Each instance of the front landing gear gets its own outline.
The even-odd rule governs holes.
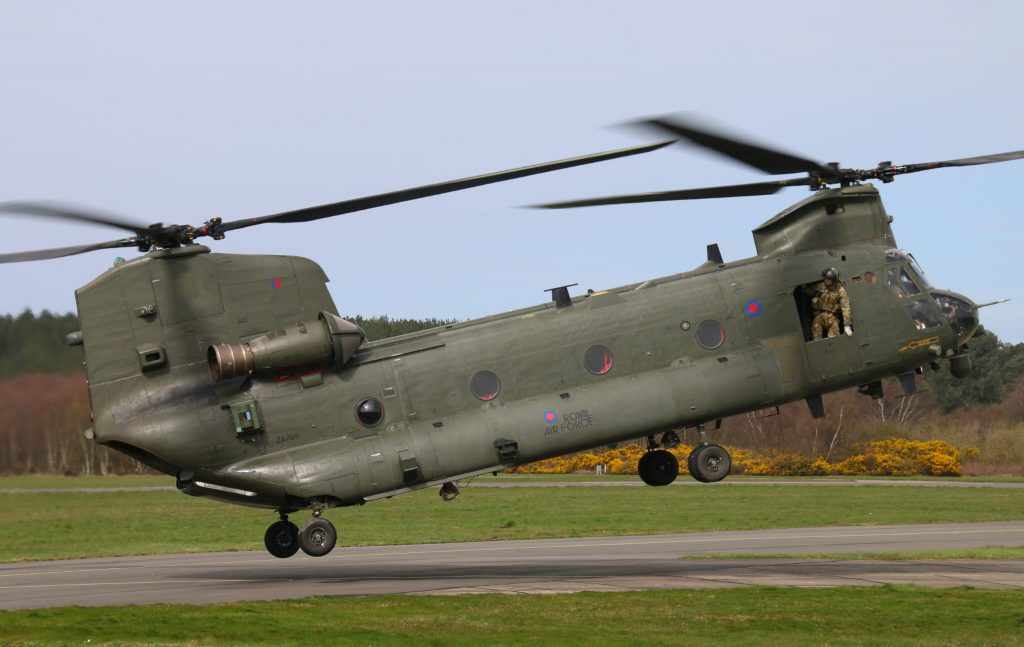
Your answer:
[[[692,477],[700,482],[711,483],[720,481],[728,475],[731,467],[731,459],[728,453],[723,447],[713,444],[702,444],[692,450],[688,458],[688,469]]]
[[[299,550],[299,532],[297,526],[287,519],[287,515],[282,513],[280,520],[270,525],[265,534],[265,546],[272,555],[279,558],[289,558]]]
[[[300,528],[288,520],[287,513],[280,512],[280,520],[270,525],[266,531],[264,539],[267,550],[274,556],[280,558],[287,558],[293,556],[300,548],[308,555],[316,557],[327,555],[334,547],[337,540],[337,533],[332,523],[320,516],[320,511],[316,510],[313,517]]]
[[[645,484],[653,486],[665,486],[670,484],[677,478],[679,471],[678,459],[672,453],[663,449],[658,449],[646,452],[640,459],[638,465],[638,473]]]

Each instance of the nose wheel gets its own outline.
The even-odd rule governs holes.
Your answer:
[[[689,455],[687,465],[692,478],[702,482],[711,483],[720,481],[728,475],[731,468],[731,457],[723,447],[713,444],[698,445]]]

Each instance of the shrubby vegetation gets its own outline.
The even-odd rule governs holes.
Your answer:
[[[961,476],[963,451],[943,441],[914,441],[903,439],[887,439],[858,446],[853,454],[837,462],[830,462],[821,456],[809,456],[797,453],[770,452],[758,455],[743,447],[727,447],[732,459],[732,473],[774,476],[871,475],[880,476]],[[643,443],[634,443],[626,446],[540,461],[511,469],[513,473],[561,474],[602,470],[610,474],[635,474],[637,463],[645,451]],[[671,450],[679,462],[681,474],[687,473],[687,457],[693,447],[689,445],[681,445]],[[971,447],[966,453],[974,457],[977,450]]]
[[[764,417],[751,413],[724,420],[721,430],[710,432],[711,440],[729,447],[738,470],[753,474],[1011,474],[1024,475],[1024,344],[1005,344],[990,334],[972,340],[973,376],[962,380],[952,379],[944,369],[917,379],[921,394],[904,398],[896,380],[885,382],[885,398],[873,401],[852,389],[825,396],[826,418],[813,421],[802,401],[781,406],[777,415]],[[33,473],[105,474],[144,471],[142,467],[122,455],[85,440],[80,431],[89,426],[89,407],[80,349],[66,347],[64,335],[79,328],[75,315],[24,314],[0,316],[0,474]],[[613,473],[633,473],[643,446],[633,445],[610,452],[589,453],[519,468],[523,471],[590,471],[600,463]],[[349,316],[372,341],[453,323],[449,320]],[[684,440],[696,443],[694,431],[686,430]],[[687,447],[679,453],[684,470]]]

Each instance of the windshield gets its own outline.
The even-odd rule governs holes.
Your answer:
[[[916,273],[920,280],[920,281],[926,289],[931,287],[923,271],[912,254],[906,253],[907,257],[909,261],[911,269]]]
[[[912,254],[902,249],[891,248],[885,251],[885,259],[887,263],[902,262],[908,263],[912,272],[916,275],[917,283],[927,289],[931,287],[925,276],[923,271]]]

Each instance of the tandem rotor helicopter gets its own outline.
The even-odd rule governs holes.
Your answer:
[[[0,255],[0,263],[39,260],[113,248],[136,247],[146,254],[111,268],[75,292],[81,328],[67,339],[84,350],[93,422],[84,435],[173,477],[183,493],[276,510],[280,518],[266,530],[265,545],[273,556],[326,555],[337,542],[336,528],[321,514],[327,508],[353,505],[434,486],[446,501],[458,494],[457,481],[524,463],[643,437],[649,448],[637,465],[641,479],[651,486],[667,486],[680,472],[670,448],[679,444],[678,429],[696,428],[700,441],[688,458],[688,472],[699,481],[718,482],[730,472],[730,456],[705,437],[724,417],[805,399],[812,417],[824,416],[822,394],[851,387],[881,398],[883,377],[897,376],[905,393],[915,392],[915,373],[944,361],[958,378],[970,372],[967,343],[979,330],[978,305],[962,294],[931,288],[913,257],[898,247],[877,189],[865,180],[892,181],[896,175],[946,167],[985,164],[1024,158],[1024,151],[928,163],[851,169],[816,162],[728,137],[672,116],[644,123],[673,137],[668,141],[232,222],[142,226],[114,216],[42,203],[5,203],[0,210],[42,217],[83,221],[128,230],[131,237],[102,243]],[[772,194],[786,187],[807,186],[813,193],[752,230],[757,256],[726,263],[715,244],[707,246],[707,260],[693,271],[572,297],[568,285],[552,289],[549,303],[379,341],[366,341],[362,329],[338,316],[321,268],[311,260],[292,256],[219,254],[195,241],[205,236],[217,241],[233,230],[264,224],[304,222],[579,165],[652,151],[684,139],[772,174],[804,174],[767,182],[580,200],[539,206],[555,208]],[[825,268],[836,273],[849,298],[849,319],[838,322],[844,334],[818,339],[812,334],[813,294]],[[305,508],[313,515],[299,528],[287,516]]]

